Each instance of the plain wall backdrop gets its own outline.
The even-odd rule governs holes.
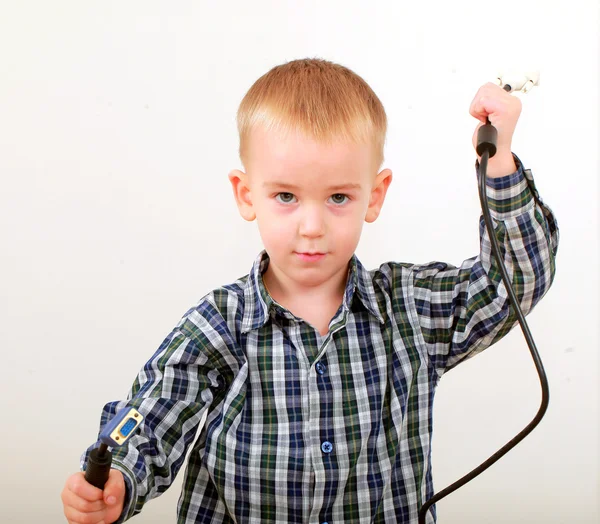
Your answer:
[[[395,175],[380,219],[365,228],[357,253],[368,269],[388,260],[416,262],[440,260],[456,264],[478,252],[479,210],[471,138],[477,122],[467,111],[478,88],[502,70],[541,70],[541,86],[526,94],[512,149],[533,172],[542,197],[556,213],[562,233],[554,286],[528,319],[545,365],[551,388],[550,407],[540,426],[516,449],[480,477],[438,504],[439,523],[598,523],[598,105],[598,0],[557,0],[485,2],[315,1],[18,1],[0,1],[0,348],[1,352],[0,523],[64,523],[60,493],[67,477],[79,469],[79,455],[96,437],[103,403],[124,397],[138,371],[189,307],[212,289],[247,273],[262,246],[255,225],[244,222],[236,209],[226,174],[240,165],[234,114],[245,92],[257,78],[279,63],[303,57],[320,57],[347,65],[369,83],[385,106],[389,120],[385,164]],[[436,398],[433,462],[435,487],[438,491],[486,459],[532,419],[541,400],[537,376],[519,328],[498,344],[444,376]],[[182,475],[173,487],[133,519],[138,523],[173,523]]]

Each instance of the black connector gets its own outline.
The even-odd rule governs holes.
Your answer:
[[[90,452],[86,470],[85,473],[85,480],[96,487],[103,490],[106,483],[109,477],[111,464],[112,464],[112,455],[106,444],[102,443],[99,447],[94,449]]]
[[[496,154],[497,148],[497,135],[498,137],[497,129],[489,123],[489,119],[487,119],[487,123],[479,128],[478,133],[478,141],[476,149],[477,153],[481,158],[486,151],[488,154],[488,158],[492,158]]]

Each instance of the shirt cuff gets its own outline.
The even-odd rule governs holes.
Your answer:
[[[513,173],[502,177],[492,178],[488,177],[486,180],[487,198],[491,216],[497,220],[503,220],[523,214],[533,208],[538,195],[534,184],[532,175],[530,170],[525,170],[519,158],[513,152],[513,158],[518,169]],[[478,179],[479,177],[479,161],[477,160],[475,164]]]

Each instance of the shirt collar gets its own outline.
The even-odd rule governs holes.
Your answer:
[[[264,249],[256,258],[245,284],[244,289],[244,311],[241,329],[242,333],[262,327],[269,318],[276,305],[265,288],[262,277],[263,273],[267,269],[270,258]],[[378,319],[380,323],[385,323],[379,309],[371,276],[354,254],[350,261],[347,281],[343,301],[343,308],[349,311],[354,295],[356,295],[368,311]]]
[[[376,295],[372,277],[369,271],[365,268],[354,254],[350,262],[350,277],[348,280],[344,297],[344,305],[349,309],[352,302],[353,295],[356,294],[366,309],[383,324],[385,322],[379,308]]]

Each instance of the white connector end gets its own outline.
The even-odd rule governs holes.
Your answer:
[[[508,85],[511,87],[510,92],[520,91],[527,94],[534,86],[539,86],[540,82],[540,71],[531,71],[526,73],[520,73],[510,72],[498,74],[496,79],[496,83],[501,86]]]

